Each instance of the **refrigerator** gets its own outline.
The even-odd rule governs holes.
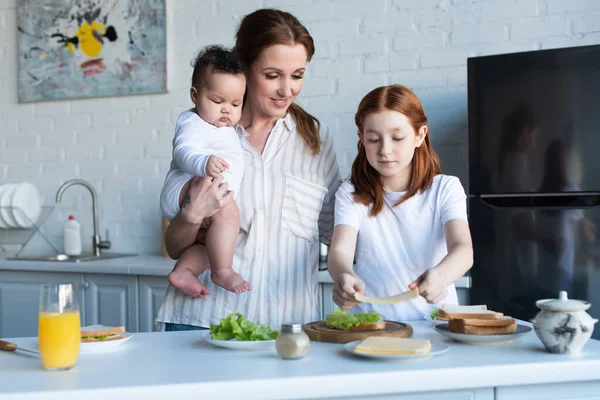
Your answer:
[[[491,309],[524,320],[530,320],[537,314],[536,300],[558,297],[559,291],[567,291],[569,298],[589,301],[592,307],[587,311],[595,318],[600,318],[600,45],[468,58],[468,137],[469,159],[468,210],[474,249],[474,262],[471,272],[470,304],[485,304]],[[596,327],[593,337],[600,338],[600,327]]]

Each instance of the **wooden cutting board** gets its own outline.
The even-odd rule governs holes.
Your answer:
[[[320,342],[339,343],[347,343],[352,341],[361,340],[371,336],[384,336],[406,338],[412,337],[413,331],[412,327],[408,324],[399,322],[386,321],[385,329],[379,330],[352,330],[344,331],[328,327],[323,321],[315,321],[304,325],[304,330],[311,340]]]

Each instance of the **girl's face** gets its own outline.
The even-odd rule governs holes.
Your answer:
[[[288,108],[301,91],[307,62],[307,53],[305,48],[302,44],[288,45],[282,45],[278,44],[265,48],[251,66],[248,75],[247,84],[248,94],[247,101],[255,111],[264,116],[272,118],[280,118],[286,115]]]
[[[417,133],[406,116],[396,111],[385,110],[381,112],[368,114],[364,120],[363,129],[359,134],[365,148],[368,162],[381,176],[385,189],[392,191],[405,191],[410,177],[410,166],[416,148],[422,145],[427,133],[427,126],[421,127]]]

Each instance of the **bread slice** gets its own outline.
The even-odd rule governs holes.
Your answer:
[[[488,310],[486,305],[459,305],[447,304],[443,304],[442,309],[447,312],[454,313],[468,313]]]
[[[429,352],[431,348],[431,344],[429,340],[421,339],[400,338],[380,336],[376,337],[372,336],[365,339],[354,348],[354,351],[358,353],[369,354],[391,355],[410,354],[425,354]]]
[[[465,319],[502,319],[505,314],[501,313],[488,310],[483,310],[468,312],[459,312],[461,313],[448,312],[443,309],[439,309],[438,320]]]
[[[81,327],[81,342],[85,343],[88,342],[101,342],[122,339],[126,336],[120,333],[125,331],[124,326],[113,327],[109,328],[99,329],[92,329],[93,327]]]
[[[462,319],[464,324],[470,326],[476,326],[489,327],[491,326],[498,327],[511,325],[516,323],[515,318],[505,316],[504,318],[500,319],[478,319],[466,318]]]
[[[385,329],[385,322],[383,319],[376,323],[363,323],[357,326],[348,328],[349,331],[354,330],[381,330]]]
[[[448,327],[450,331],[455,333],[472,334],[479,335],[502,334],[510,334],[515,332],[517,327],[516,323],[513,319],[509,325],[499,326],[483,326],[471,325],[465,324],[465,319],[451,319],[448,323]]]

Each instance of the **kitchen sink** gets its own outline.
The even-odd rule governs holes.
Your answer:
[[[99,256],[90,253],[73,256],[68,255],[64,254],[59,254],[44,256],[23,256],[8,258],[9,260],[32,261],[63,262],[82,262],[116,258],[137,256],[137,254],[119,253],[110,253],[106,252],[108,253],[103,253]]]

